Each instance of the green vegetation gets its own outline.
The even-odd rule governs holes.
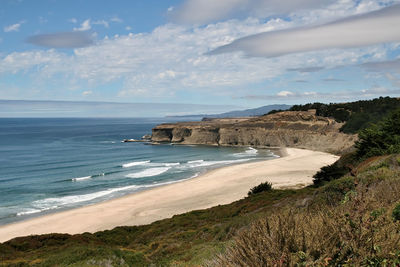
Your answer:
[[[301,208],[291,205],[275,210],[270,214],[254,222],[245,230],[239,233],[234,239],[234,243],[221,254],[211,261],[210,266],[398,266],[400,262],[400,223],[392,218],[400,217],[400,183],[399,166],[393,163],[393,156],[370,161],[363,171],[354,177],[346,176],[326,184],[315,190],[306,208]]]
[[[313,103],[302,105],[294,105],[288,110],[293,111],[306,111],[310,109],[316,109],[316,114],[320,116],[329,117],[333,117],[336,121],[345,123],[341,130],[346,133],[355,133],[370,126],[372,123],[376,123],[400,107],[400,98],[381,97],[376,99],[359,101],[347,103],[333,103],[329,104],[317,103]]]
[[[360,138],[354,151],[344,155],[334,164],[322,168],[314,177],[314,186],[296,190],[271,190],[271,184],[263,183],[251,189],[248,197],[230,204],[182,214],[144,226],[118,227],[112,230],[77,235],[53,234],[15,238],[0,245],[0,266],[205,266],[400,266],[400,111],[396,111],[386,119],[360,132]]]
[[[357,152],[359,157],[364,159],[369,157],[389,154],[400,153],[400,109],[393,113],[387,118],[381,122],[373,125],[369,128],[360,131],[359,136],[359,140],[356,144]]]
[[[248,193],[249,196],[255,194],[262,192],[269,191],[273,190],[272,189],[272,184],[269,182],[264,182],[266,183],[262,183],[252,188]]]
[[[392,215],[393,219],[396,221],[400,221],[400,203],[398,203],[393,210]]]

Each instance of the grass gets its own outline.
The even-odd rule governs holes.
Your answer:
[[[290,207],[279,210],[259,220],[252,223],[250,227],[236,236],[234,244],[225,252],[209,262],[209,266],[398,266],[400,262],[400,223],[393,219],[400,211],[399,201],[400,197],[400,176],[397,165],[391,165],[393,157],[389,157],[383,162],[372,162],[370,168],[355,177],[344,177],[330,183],[316,191],[312,204],[307,209],[297,209]]]
[[[149,225],[117,228],[92,234],[88,233],[77,235],[54,234],[16,238],[0,245],[0,266],[152,266],[242,266],[275,265],[288,266],[355,265],[396,266],[399,261],[400,222],[395,220],[393,214],[397,214],[398,206],[400,202],[400,170],[399,156],[376,157],[360,166],[354,176],[348,175],[329,182],[319,187],[309,187],[297,190],[276,190],[264,191],[227,205],[223,205],[204,210],[194,211],[156,222]]]

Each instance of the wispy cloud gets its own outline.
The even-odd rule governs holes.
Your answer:
[[[345,50],[322,51],[289,55],[278,58],[244,57],[239,53],[208,56],[204,53],[246,35],[292,27],[299,21],[288,21],[277,18],[272,18],[266,21],[252,18],[244,20],[232,20],[211,24],[206,27],[187,27],[175,24],[167,24],[158,27],[151,32],[113,36],[96,41],[96,45],[75,49],[70,53],[53,49],[18,52],[0,55],[0,73],[7,75],[18,73],[28,73],[27,77],[37,77],[37,80],[45,80],[47,84],[62,84],[64,88],[83,86],[94,92],[98,86],[117,84],[113,97],[133,100],[139,97],[165,97],[185,95],[236,95],[251,84],[272,83],[277,79],[288,81],[295,79],[303,79],[307,72],[317,71],[322,68],[329,69],[339,66],[353,65],[382,58],[393,51],[391,46],[379,45],[373,47],[357,48]],[[94,44],[89,35],[84,36],[84,42],[71,42],[69,37],[64,43],[59,40],[67,37],[62,34],[58,36],[39,36],[32,40],[35,44],[50,47],[67,47],[72,48]],[[288,73],[288,68],[301,73],[298,78],[295,73]],[[260,94],[261,88],[253,89],[253,94]],[[72,34],[90,34],[76,31]],[[61,87],[58,92],[63,93]],[[49,94],[54,93],[54,88]],[[292,91],[286,88],[283,90]],[[43,87],[41,83],[38,87]]]
[[[86,19],[88,20],[83,21],[80,26],[79,28],[73,28],[74,31],[87,31],[91,29],[91,23],[90,19]]]
[[[171,20],[175,22],[189,24],[204,24],[234,17],[260,16],[265,17],[272,15],[283,14],[298,10],[321,7],[333,2],[333,0],[261,0],[186,0],[183,4],[177,7],[171,7],[168,9]]]
[[[372,62],[361,64],[360,66],[368,71],[384,73],[386,78],[391,82],[393,86],[400,88],[400,58],[397,58],[399,59],[376,62]]]
[[[61,32],[59,33],[45,34],[35,35],[30,37],[26,40],[27,42],[35,45],[53,48],[76,48],[85,47],[93,44],[94,42],[92,38],[89,34],[82,32]]]
[[[335,78],[324,78],[323,81],[328,82],[342,82],[346,80]]]
[[[361,15],[357,15],[319,26],[307,27],[278,31],[262,33],[245,37],[237,40],[227,45],[222,46],[210,52],[211,55],[240,51],[243,51],[246,55],[256,57],[275,57],[293,53],[339,48],[351,48],[400,41],[400,32],[398,28],[400,24],[400,5],[398,4],[380,10]]]
[[[100,20],[96,21],[93,21],[92,24],[97,25],[102,25],[106,28],[109,28],[109,22],[108,22],[104,20]]]
[[[289,71],[304,73],[306,73],[317,72],[322,70],[326,67],[318,66],[314,66],[316,67],[306,67],[296,68],[292,68],[286,69]]]
[[[382,61],[376,62],[370,62],[359,65],[369,71],[381,72],[394,71],[400,74],[400,58],[393,60]]]
[[[21,29],[19,28],[27,21],[22,21],[18,22],[18,23],[6,26],[3,28],[4,32],[17,32]]]
[[[117,16],[115,16],[111,18],[110,21],[113,22],[117,23],[121,23],[124,21],[122,19]]]
[[[88,91],[86,91],[82,92],[83,97],[84,96],[88,96],[94,93],[90,90]]]
[[[383,87],[379,86],[375,86],[370,88],[361,90],[345,91],[338,91],[326,93],[322,92],[310,91],[306,92],[288,91],[281,91],[275,94],[257,95],[248,95],[241,97],[243,99],[259,101],[260,99],[271,100],[283,100],[287,101],[292,100],[299,101],[303,100],[310,101],[330,100],[341,101],[364,98],[364,99],[387,95],[400,95],[400,89],[390,89]]]

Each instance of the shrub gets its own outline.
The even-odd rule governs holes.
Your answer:
[[[370,127],[364,130],[360,131],[359,136],[359,141],[356,142],[357,153],[360,158],[366,158],[374,156],[378,156],[388,154],[400,153],[400,110],[398,110],[390,116],[381,122]]]
[[[392,213],[392,216],[395,221],[399,221],[400,219],[400,203],[398,203],[395,207]]]
[[[350,152],[341,156],[341,158],[334,163],[333,164],[322,167],[313,177],[313,182],[315,186],[320,186],[326,182],[332,181],[344,176],[346,174],[353,168],[353,166],[357,165],[357,159],[355,153],[356,152]]]
[[[290,208],[271,212],[242,231],[236,236],[233,243],[227,248],[223,254],[218,255],[210,262],[209,266],[312,266],[399,266],[400,260],[399,250],[400,242],[400,234],[398,224],[391,219],[386,212],[385,206],[394,204],[398,201],[400,194],[400,180],[387,180],[370,185],[359,184],[352,194],[348,194],[347,200],[339,205],[331,207],[322,204],[311,209]]]
[[[272,189],[272,184],[269,182],[264,182],[266,183],[262,183],[250,189],[250,191],[248,193],[249,196],[255,194],[266,191],[271,191]]]

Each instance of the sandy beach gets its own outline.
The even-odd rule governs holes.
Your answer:
[[[240,164],[221,168],[210,171],[196,178],[160,187],[104,202],[84,207],[47,215],[16,223],[0,226],[0,243],[16,237],[35,234],[54,233],[66,233],[73,234],[87,232],[94,232],[113,228],[117,226],[139,225],[146,224],[162,219],[193,210],[203,209],[218,205],[227,204],[245,197],[250,188],[268,180],[276,188],[302,187],[312,183],[312,175],[323,166],[334,162],[339,157],[326,153],[300,149],[286,148],[284,157],[271,160]]]

